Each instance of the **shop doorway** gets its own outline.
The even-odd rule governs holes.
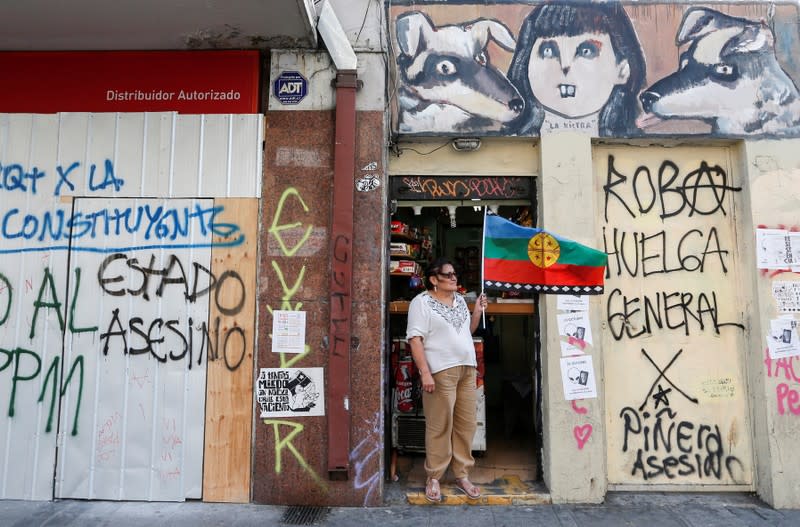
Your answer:
[[[424,503],[425,419],[418,376],[405,341],[406,315],[410,300],[424,290],[423,278],[426,264],[438,256],[447,256],[453,261],[459,276],[459,290],[470,303],[480,292],[484,206],[489,206],[502,216],[517,222],[530,224],[534,215],[530,201],[502,204],[498,202],[483,202],[473,205],[428,202],[423,205],[400,200],[391,216],[387,295],[389,308],[386,350],[387,379],[386,422],[388,483],[394,490],[393,494],[404,493],[410,502],[420,499]],[[478,371],[478,429],[472,446],[476,464],[470,475],[471,480],[483,488],[485,503],[491,503],[493,496],[525,495],[541,491],[541,409],[539,335],[535,295],[487,291],[491,301],[484,322],[474,334]],[[442,481],[444,499],[463,499],[463,495],[453,494],[453,475],[449,472]]]

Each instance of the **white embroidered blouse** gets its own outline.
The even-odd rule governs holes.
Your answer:
[[[418,336],[422,337],[425,356],[432,374],[453,367],[463,365],[477,367],[475,352],[470,326],[470,314],[467,304],[461,295],[456,294],[452,307],[444,305],[432,297],[427,291],[416,296],[409,305],[406,339]]]

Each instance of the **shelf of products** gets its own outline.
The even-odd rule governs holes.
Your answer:
[[[407,234],[403,233],[398,233],[392,232],[391,237],[392,241],[397,242],[403,242],[411,244],[421,244],[422,241]]]
[[[534,313],[534,305],[532,300],[529,302],[516,302],[512,303],[496,302],[489,302],[486,311],[487,315],[512,314],[516,314],[525,315]],[[391,301],[389,310],[391,314],[407,314],[410,302],[406,301]],[[467,303],[471,312],[474,306],[474,303]]]
[[[427,264],[431,251],[430,237],[427,231],[400,221],[393,221],[391,227],[389,270],[389,277],[397,279],[392,281],[392,298],[409,298],[414,296],[414,292],[421,288],[422,282],[421,277]],[[405,281],[396,278],[406,279]]]

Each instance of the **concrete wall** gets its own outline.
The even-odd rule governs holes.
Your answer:
[[[326,438],[324,420],[308,417],[286,422],[257,422],[254,457],[254,500],[272,503],[378,504],[382,490],[384,447],[382,401],[382,336],[366,329],[385,326],[383,303],[385,227],[387,220],[386,136],[384,113],[387,102],[396,103],[396,83],[384,92],[384,61],[380,19],[374,2],[346,3],[334,2],[346,33],[359,53],[359,77],[365,83],[357,98],[360,128],[356,177],[372,190],[356,193],[355,299],[353,329],[361,344],[354,354],[351,479],[345,483],[326,480],[324,467]],[[335,73],[325,53],[280,51],[272,53],[271,78],[286,70],[300,71],[309,81],[309,95],[297,105],[283,105],[270,93],[262,214],[258,367],[288,366],[321,366],[325,363],[324,326],[328,318],[328,241],[332,171],[332,144]],[[724,482],[737,488],[754,489],[774,506],[798,506],[798,480],[790,469],[797,464],[790,439],[796,430],[798,378],[791,360],[765,362],[764,336],[775,313],[771,282],[797,279],[797,273],[762,273],[755,267],[753,230],[757,225],[794,227],[797,223],[800,159],[784,141],[742,141],[705,147],[727,149],[730,171],[742,187],[732,211],[737,279],[715,285],[735,302],[743,302],[739,342],[717,344],[715,349],[732,347],[732,369],[739,369],[736,398],[745,416],[735,436],[753,444],[741,456],[751,476]],[[588,246],[602,245],[603,206],[591,136],[614,134],[562,131],[568,126],[543,132],[539,146],[484,138],[501,128],[409,129],[422,137],[414,141],[401,136],[394,147],[392,175],[485,173],[500,175],[538,174],[539,224]],[[597,338],[587,350],[599,380],[597,399],[565,402],[562,388],[556,298],[544,294],[541,304],[543,350],[544,478],[554,502],[601,502],[608,488],[610,473],[624,473],[624,467],[609,467],[610,422],[617,414],[606,406],[609,385],[624,389],[624,379],[607,378],[608,339]],[[676,68],[677,55],[660,53],[661,40],[672,42],[689,4],[651,5],[624,4],[648,58],[647,84],[656,82]],[[305,309],[316,328],[307,335],[308,353],[295,358],[270,354],[270,308]],[[778,43],[776,57],[792,79],[798,70],[790,50],[796,48],[796,26],[791,23],[794,7],[781,4],[774,18],[763,5],[719,6],[719,12],[751,21],[763,16],[771,18],[770,30]],[[532,10],[529,4],[494,6],[491,14],[482,7],[432,6],[407,2],[388,11],[389,18],[419,8],[439,23],[453,23],[492,15],[520,21]],[[675,120],[646,128],[652,145],[671,145],[661,135],[727,135],[707,122]],[[445,143],[450,135],[484,134],[482,149],[472,153],[455,153],[447,147],[430,155],[419,155]],[[599,334],[608,329],[606,298],[591,299],[590,321]],[[281,246],[268,226],[295,223],[293,252]],[[671,485],[676,490],[712,488],[704,481]],[[490,47],[491,60],[512,62],[512,54]],[[700,376],[689,379],[697,388]]]
[[[604,408],[602,395],[605,389],[602,381],[598,383],[599,398],[576,401],[565,401],[560,363],[561,351],[555,295],[540,295],[540,317],[542,341],[542,406],[544,429],[543,438],[542,473],[554,503],[577,502],[600,503],[604,498],[607,486],[605,460],[606,444],[603,424]],[[600,217],[593,183],[591,144],[588,136],[572,133],[543,136],[540,144],[542,173],[538,179],[539,213],[538,224],[557,234],[591,247],[596,247],[597,222]],[[593,345],[583,350],[592,357],[594,370],[600,380],[603,369],[603,348],[600,340],[595,337]],[[598,319],[601,296],[590,299],[590,319],[594,328],[599,328]]]
[[[737,228],[742,202],[743,177],[732,162],[733,152],[727,145],[701,144],[672,146],[598,145],[593,148],[596,193],[601,200],[600,221],[601,245],[609,255],[603,311],[603,331],[605,359],[609,484],[626,486],[727,486],[748,490],[752,482],[752,459],[746,399],[747,388],[742,367],[748,325],[741,307],[745,292],[734,286],[747,271],[738,245],[744,231]]]
[[[742,255],[747,262],[749,271],[745,276],[744,289],[752,293],[746,301],[745,309],[750,313],[749,321],[751,328],[747,359],[757,476],[757,490],[760,496],[775,507],[795,508],[800,506],[800,479],[795,469],[800,462],[800,454],[795,447],[797,434],[800,430],[800,409],[797,405],[800,388],[800,362],[794,357],[775,360],[768,357],[765,341],[772,320],[780,316],[771,290],[775,283],[800,280],[800,274],[777,270],[758,270],[754,264],[755,242],[753,231],[756,227],[783,228],[796,232],[800,225],[800,143],[793,141],[776,141],[748,142],[739,145],[738,154],[739,168],[746,179],[746,203],[742,215]]]
[[[340,23],[352,46],[357,53],[374,52],[380,53],[386,49],[386,38],[385,9],[383,0],[328,0],[331,4],[339,19]]]

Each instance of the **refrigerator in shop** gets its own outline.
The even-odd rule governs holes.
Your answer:
[[[422,403],[420,379],[412,358],[410,348],[405,339],[395,338],[392,342],[391,362],[393,375],[392,392],[392,414],[391,418],[392,430],[392,447],[401,452],[425,452],[425,418]],[[484,350],[482,338],[473,338],[476,354],[477,364],[476,387],[477,392],[476,407],[477,427],[472,446],[473,451],[482,452],[486,450],[486,408],[484,384]]]

